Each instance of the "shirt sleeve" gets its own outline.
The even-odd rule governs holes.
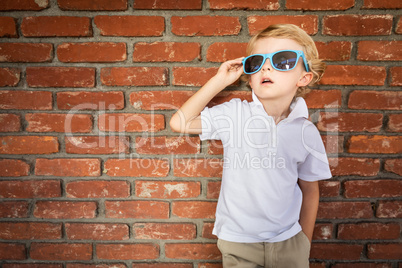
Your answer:
[[[304,148],[307,152],[307,155],[304,161],[298,165],[298,174],[300,179],[307,181],[316,181],[321,180],[328,179],[332,177],[329,164],[328,159],[323,142],[319,133],[316,127],[310,122],[306,121],[307,123],[304,125],[302,133],[302,139]]]
[[[199,136],[201,140],[219,140],[224,141],[229,138],[235,127],[236,123],[234,116],[237,103],[240,103],[240,99],[232,99],[231,101],[215,106],[211,108],[206,107],[201,113],[202,132]]]

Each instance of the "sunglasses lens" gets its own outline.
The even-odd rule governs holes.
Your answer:
[[[261,68],[264,61],[264,57],[260,55],[256,55],[248,58],[247,59],[244,64],[244,69],[247,74],[253,73],[258,71]]]
[[[297,62],[297,55],[295,52],[291,51],[283,51],[285,52],[280,52],[273,55],[272,60],[274,67],[279,70],[290,70],[294,68]]]

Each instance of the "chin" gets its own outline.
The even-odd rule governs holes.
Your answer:
[[[270,90],[256,90],[258,91],[254,91],[255,95],[260,99],[270,99],[275,98],[280,96],[277,94],[272,94],[274,93]]]

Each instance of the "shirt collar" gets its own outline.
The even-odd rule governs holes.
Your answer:
[[[291,112],[287,118],[289,119],[304,118],[308,119],[309,116],[308,109],[307,105],[305,101],[302,97],[298,97],[291,103],[290,108]],[[266,115],[266,113],[262,103],[261,102],[255,94],[253,90],[252,92],[252,99],[255,105],[258,107],[262,108],[262,109]]]

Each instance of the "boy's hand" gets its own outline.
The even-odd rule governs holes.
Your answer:
[[[221,65],[217,72],[216,77],[219,77],[220,81],[222,81],[227,86],[231,85],[232,84],[237,81],[242,74],[243,73],[243,69],[242,60],[244,57],[236,59],[227,61],[221,64]]]
[[[170,121],[170,126],[173,131],[183,133],[200,134],[202,130],[202,126],[200,113],[211,100],[211,99],[228,86],[234,83],[241,75],[243,71],[242,64],[242,57],[237,59],[228,61],[223,63],[218,70],[217,74],[213,77],[199,90],[189,99],[181,107],[172,117]]]

